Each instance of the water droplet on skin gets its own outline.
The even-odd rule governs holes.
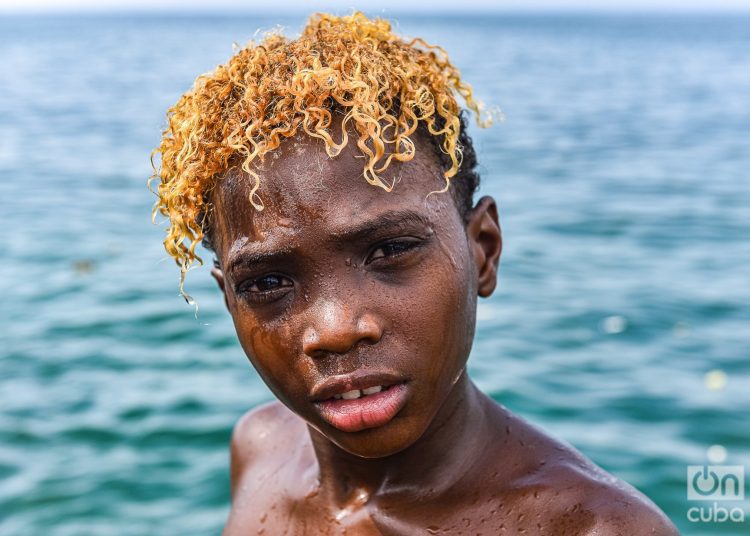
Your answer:
[[[426,528],[427,532],[431,534],[438,534],[440,530],[440,528],[436,526],[432,525]]]
[[[260,520],[260,522],[264,524],[267,518],[267,513],[265,512],[261,515]]]
[[[351,260],[352,259],[348,258],[345,260],[345,264],[347,267],[351,266],[352,262],[351,264]]]
[[[291,227],[292,225],[292,221],[288,218],[282,218],[278,220],[278,225],[284,227]]]

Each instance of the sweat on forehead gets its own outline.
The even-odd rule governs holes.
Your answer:
[[[394,197],[404,197],[405,206],[422,207],[436,207],[454,203],[452,196],[446,192],[428,195],[441,189],[444,183],[440,161],[421,137],[414,139],[420,149],[411,161],[392,163],[383,177],[394,186],[391,192],[372,186],[363,180],[361,158],[353,147],[347,145],[338,156],[332,157],[327,155],[320,141],[309,137],[295,137],[282,143],[276,153],[269,155],[254,168],[261,180],[259,189],[254,193],[263,201],[263,211],[256,211],[249,200],[254,184],[253,178],[235,168],[218,179],[212,197],[212,210],[207,227],[214,250],[226,251],[233,238],[244,234],[251,240],[263,240],[263,230],[282,225],[307,225],[314,219],[325,218],[338,227],[346,227],[348,223],[354,224],[376,205],[395,202]]]

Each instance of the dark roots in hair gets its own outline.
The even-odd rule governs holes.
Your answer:
[[[461,218],[466,223],[474,202],[474,195],[479,188],[480,176],[477,169],[478,163],[476,154],[471,137],[468,135],[466,115],[462,112],[459,117],[460,121],[460,129],[458,139],[458,143],[462,151],[462,159],[458,172],[451,181],[451,186],[449,190]],[[205,196],[205,208],[198,214],[197,223],[203,230],[202,246],[215,254],[216,250],[213,238],[212,215],[210,193]],[[451,167],[451,158],[440,149],[440,140],[432,136],[425,136],[430,142],[444,172]],[[421,131],[424,127],[419,126],[417,130]],[[217,265],[216,260],[213,265]]]

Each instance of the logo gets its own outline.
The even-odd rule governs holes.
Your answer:
[[[687,500],[717,501],[743,501],[745,496],[744,473],[744,466],[716,465],[692,465],[687,467]]]
[[[745,519],[745,511],[734,503],[724,506],[718,501],[743,501],[745,497],[744,466],[716,465],[696,465],[687,467],[687,500],[692,501],[711,501],[709,505],[703,504],[690,507],[687,512],[687,518],[690,522],[719,523],[727,522],[744,523]]]

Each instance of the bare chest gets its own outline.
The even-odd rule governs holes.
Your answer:
[[[343,504],[335,504],[320,493],[313,483],[307,482],[303,474],[298,474],[297,482],[276,480],[272,486],[255,479],[256,486],[248,483],[243,487],[233,503],[233,510],[224,536],[257,534],[280,535],[346,535],[369,536],[373,535],[394,536],[421,534],[484,534],[521,533],[520,528],[532,534],[540,533],[541,519],[529,503],[503,494],[480,493],[457,496],[430,497],[428,493],[420,500],[381,499],[354,495]]]

